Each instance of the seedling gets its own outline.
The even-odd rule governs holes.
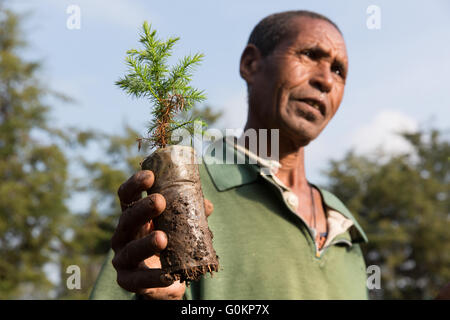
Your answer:
[[[194,148],[176,145],[177,141],[170,139],[175,129],[183,128],[193,132],[194,124],[198,119],[178,120],[177,115],[192,108],[195,103],[205,100],[204,92],[190,86],[193,70],[202,60],[203,54],[189,55],[183,58],[175,66],[170,67],[167,60],[171,55],[173,47],[180,38],[170,38],[164,42],[157,38],[157,34],[148,23],[144,22],[140,42],[144,48],[140,50],[132,49],[127,52],[126,62],[129,67],[129,73],[115,83],[133,97],[148,99],[152,106],[152,119],[149,125],[147,141],[157,150],[142,162],[142,169],[152,170],[155,175],[155,183],[147,193],[160,193],[166,198],[166,209],[154,222],[155,229],[164,230],[168,237],[168,246],[160,255],[162,268],[170,279],[185,281],[198,280],[200,276],[208,272],[218,271],[218,258],[212,245],[212,235],[207,223],[198,167],[189,160],[194,158]],[[202,121],[202,128],[206,125]],[[173,159],[176,154],[178,159]]]

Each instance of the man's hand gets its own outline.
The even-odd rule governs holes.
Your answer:
[[[154,181],[154,175],[152,171],[142,170],[131,177],[121,185],[118,191],[122,212],[119,222],[111,241],[112,248],[115,254],[112,263],[117,272],[117,282],[123,289],[143,295],[146,299],[181,299],[185,291],[185,283],[173,282],[167,279],[161,269],[159,253],[167,247],[167,235],[162,231],[153,229],[152,220],[161,214],[166,209],[166,203],[164,198],[161,194],[153,193],[141,199],[142,192],[150,189]],[[213,211],[212,203],[205,199],[205,211],[208,217]]]

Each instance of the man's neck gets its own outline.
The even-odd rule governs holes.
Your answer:
[[[306,177],[305,171],[304,158],[304,147],[300,147],[297,151],[283,152],[282,150],[282,146],[280,146],[280,157],[279,161],[281,166],[276,174],[277,178],[279,178],[283,184],[291,189],[296,191],[301,190],[307,188],[308,184]]]
[[[278,147],[279,162],[281,166],[276,174],[277,178],[286,186],[295,191],[304,191],[308,189],[308,183],[306,178],[304,160],[304,146],[297,145],[284,136],[279,136]],[[260,137],[258,133],[259,127],[251,124],[247,123],[244,129],[244,134],[248,129],[252,129],[256,130],[257,148],[257,155],[259,156]],[[271,150],[272,146],[271,147],[270,131],[267,134],[267,141],[263,142],[267,144],[267,150]],[[248,140],[244,141],[241,135],[240,140],[248,150]]]
[[[305,157],[304,146],[293,141],[287,137],[282,136],[280,131],[280,135],[278,144],[279,148],[278,153],[281,166],[275,174],[277,178],[297,196],[301,204],[297,207],[296,214],[302,218],[308,226],[316,230],[320,233],[327,232],[327,225],[325,209],[322,205],[314,205],[321,204],[321,196],[318,190],[315,191],[310,187],[306,178],[304,161]],[[250,126],[248,121],[244,130],[254,129],[258,132],[258,126]],[[239,138],[240,142],[248,149],[248,141],[244,141],[243,136]],[[256,133],[257,142],[258,147],[260,137]],[[315,238],[316,243],[321,238]],[[270,144],[270,137],[266,143]],[[271,150],[271,146],[268,146],[267,150]],[[271,136],[268,132],[267,137]],[[259,149],[256,154],[259,155]]]

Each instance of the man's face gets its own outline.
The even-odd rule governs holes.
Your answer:
[[[326,21],[307,17],[298,17],[291,20],[290,25],[292,32],[276,46],[273,52],[261,60],[261,66],[252,78],[250,84],[250,103],[257,118],[269,128],[279,128],[281,138],[290,140],[297,145],[306,145],[318,136],[337,111],[343,97],[348,61],[344,40],[338,30]]]

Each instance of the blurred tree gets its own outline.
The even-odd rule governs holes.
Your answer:
[[[60,223],[68,213],[64,201],[68,195],[66,187],[67,169],[67,161],[62,151],[54,141],[55,137],[62,137],[61,133],[49,127],[48,114],[49,108],[42,102],[44,96],[50,92],[44,87],[37,74],[40,64],[23,60],[16,52],[26,46],[19,28],[19,18],[0,4],[0,221],[0,299],[17,298],[47,298],[52,287],[42,267],[52,261],[55,253],[54,245],[63,230]]]
[[[427,299],[434,298],[438,292],[450,279],[450,200],[449,196],[450,180],[449,162],[450,156],[450,145],[436,128],[411,134],[401,134],[413,147],[414,152],[391,157],[387,160],[374,159],[369,156],[358,156],[350,151],[342,160],[331,161],[330,167],[326,172],[330,182],[327,188],[338,196],[358,218],[369,238],[369,244],[363,247],[367,265],[377,265],[381,267],[382,282],[380,290],[371,290],[371,297],[377,299]]]
[[[84,167],[86,174],[82,177],[74,178],[72,188],[73,194],[79,193],[88,195],[88,203],[86,211],[74,213],[66,222],[66,226],[70,226],[70,236],[63,239],[60,248],[60,279],[67,279],[66,268],[71,265],[79,265],[81,272],[81,290],[68,290],[64,281],[59,284],[56,295],[60,299],[87,299],[94,283],[101,266],[110,247],[110,240],[120,215],[120,207],[116,195],[118,187],[130,176],[138,170],[140,162],[143,158],[143,151],[139,152],[137,146],[138,132],[126,126],[124,135],[109,135],[93,131],[78,132],[76,140],[71,144],[77,148],[84,146],[94,145],[99,150],[104,151],[105,156],[98,160],[88,160],[81,153],[75,161],[79,162]]]

